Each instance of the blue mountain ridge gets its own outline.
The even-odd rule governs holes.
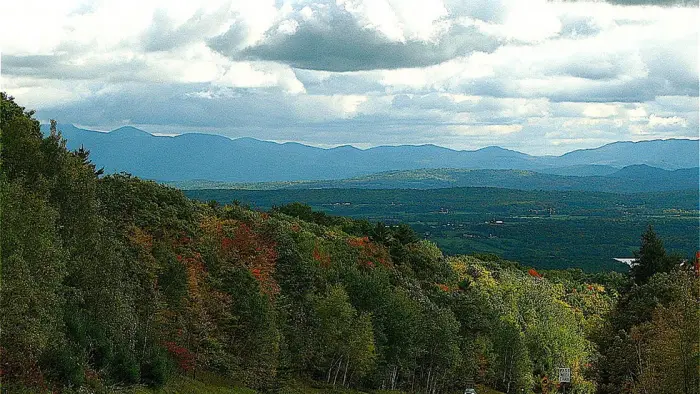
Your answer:
[[[337,180],[390,171],[449,168],[456,169],[526,170],[562,176],[608,176],[626,166],[642,165],[667,170],[698,167],[698,140],[658,140],[638,142],[617,142],[593,149],[578,150],[559,156],[536,156],[498,147],[487,147],[470,151],[460,151],[433,145],[380,146],[366,149],[359,149],[348,145],[326,149],[295,143],[279,143],[246,137],[235,139],[209,134],[188,133],[175,136],[155,136],[129,125],[106,133],[82,129],[69,124],[62,124],[57,126],[66,140],[69,149],[76,149],[82,146],[91,151],[91,159],[99,167],[104,167],[107,173],[126,172],[145,178],[163,181],[176,181],[205,180],[227,182],[271,182],[309,180]],[[46,134],[49,125],[42,125],[42,129]]]

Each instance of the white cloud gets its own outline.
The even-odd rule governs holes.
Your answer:
[[[618,105],[613,104],[595,103],[593,104],[586,104],[582,112],[583,115],[590,118],[607,118],[612,117],[618,114],[619,110]]]
[[[460,148],[497,144],[537,153],[549,153],[618,140],[698,136],[698,7],[650,7],[622,6],[601,2],[553,2],[542,0],[321,0],[275,1],[216,0],[181,2],[158,0],[131,0],[51,1],[28,0],[4,5],[0,25],[3,89],[45,117],[66,116],[62,121],[101,126],[128,120],[164,128],[197,127],[206,132],[229,133],[232,124],[242,125],[268,139],[302,140],[322,145],[355,142],[366,145],[409,142],[442,144]],[[146,101],[150,112],[137,107]]]
[[[649,118],[648,123],[649,127],[653,128],[657,128],[682,127],[684,128],[688,126],[688,122],[686,119],[676,116],[667,117],[663,117],[652,114]]]
[[[523,125],[485,125],[481,126],[467,125],[451,125],[446,127],[450,134],[460,136],[467,136],[482,135],[486,136],[499,135],[506,135],[519,132],[523,130]]]

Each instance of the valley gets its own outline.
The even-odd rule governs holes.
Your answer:
[[[406,222],[421,236],[436,243],[447,254],[493,253],[537,268],[556,269],[575,267],[589,271],[612,270],[626,271],[627,267],[612,258],[630,256],[639,243],[639,233],[650,223],[666,238],[667,248],[690,256],[698,246],[698,192],[693,190],[659,193],[620,194],[564,191],[531,191],[490,188],[447,188],[428,190],[399,189],[375,190],[348,189],[284,190],[185,190],[187,196],[204,202],[214,200],[222,204],[236,201],[261,210],[299,201],[331,215],[345,216],[393,225]]]

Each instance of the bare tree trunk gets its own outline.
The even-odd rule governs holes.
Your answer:
[[[339,371],[341,367],[342,363],[343,356],[342,355],[338,363],[338,366],[337,366],[333,381],[333,387],[335,387]]]
[[[346,361],[344,373],[343,378],[343,384],[342,382],[343,387],[345,387],[347,374],[349,363],[349,356],[348,359]]]
[[[428,371],[428,375],[426,385],[426,390],[429,394],[430,390],[431,377],[432,371],[432,366],[431,366]]]
[[[415,375],[415,369],[414,369],[411,375],[411,391],[414,391]]]
[[[330,383],[331,379],[331,376],[333,368],[336,364],[336,359],[334,358],[331,363],[328,370],[327,377],[327,383]],[[342,361],[342,357],[341,355],[341,359]]]
[[[638,364],[639,372],[638,376],[642,376],[644,371],[644,367],[643,362],[641,345],[642,344],[639,343],[635,344],[635,349],[637,353],[638,359]],[[642,385],[643,392],[648,394],[648,391],[646,385]]]
[[[510,352],[510,356],[508,364],[505,372],[504,373],[504,380],[507,375],[507,392],[505,393],[510,393],[511,384],[513,383],[513,372],[514,356],[514,352]]]

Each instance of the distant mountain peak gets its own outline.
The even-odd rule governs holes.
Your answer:
[[[347,145],[342,145],[331,148],[333,150],[339,150],[356,151],[360,151],[362,150],[354,146],[346,144]]]
[[[149,137],[153,135],[141,129],[136,128],[132,126],[123,126],[111,131],[110,134],[122,136],[127,137]]]
[[[233,141],[229,138],[221,135],[216,134],[196,133],[184,133],[172,137],[181,140],[192,140],[211,141],[224,142],[228,142]]]
[[[491,145],[493,146],[487,146],[476,150],[479,151],[513,151],[499,146],[495,146]]]

